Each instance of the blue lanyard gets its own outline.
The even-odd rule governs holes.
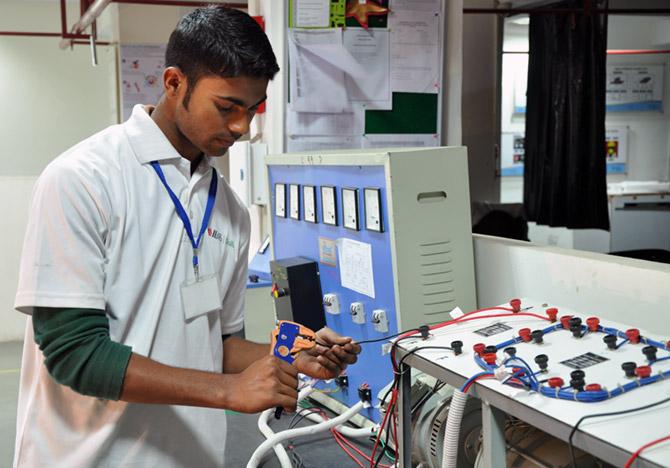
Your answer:
[[[217,172],[213,167],[207,202],[203,220],[197,240],[194,237],[189,217],[181,204],[179,199],[169,186],[160,165],[157,161],[152,161],[151,164],[167,191],[175,207],[177,213],[183,223],[186,232],[190,240],[193,250],[193,265],[196,282],[199,278],[198,249],[203,235],[209,223],[216,196],[217,188]]]

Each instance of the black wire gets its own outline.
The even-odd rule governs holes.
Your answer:
[[[322,410],[319,408],[303,408],[294,415],[289,423],[288,429],[290,429],[296,426],[305,418],[310,414],[318,413]]]
[[[364,344],[373,343],[385,341],[407,333],[412,332],[419,333],[419,329],[410,329],[390,335],[375,339],[366,340],[360,341],[354,341],[352,342],[359,345]],[[319,342],[317,339],[315,344],[326,347],[330,347],[331,345]],[[411,337],[406,337],[409,338]]]
[[[643,406],[620,411],[587,415],[580,418],[571,431],[568,440],[569,449],[571,460],[571,464],[573,468],[576,468],[576,461],[574,453],[573,437],[581,423],[587,419],[601,417],[622,415],[647,409],[657,406],[670,401],[670,397],[663,400]]]

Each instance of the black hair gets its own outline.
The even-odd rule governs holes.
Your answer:
[[[175,66],[179,68],[187,78],[187,89],[183,105],[187,107],[191,92],[200,78],[210,74],[226,77],[246,76],[253,78],[266,78],[271,80],[279,70],[275,55],[265,33],[255,20],[242,11],[221,6],[212,6],[197,9],[182,18],[170,36],[166,51],[165,67]]]

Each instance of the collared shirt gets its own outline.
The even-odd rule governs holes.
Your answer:
[[[91,308],[105,310],[109,319],[111,339],[132,347],[133,352],[172,366],[222,373],[223,351],[221,335],[237,332],[242,328],[250,222],[248,211],[221,176],[212,216],[199,250],[200,275],[218,274],[223,299],[220,310],[186,320],[180,296],[181,283],[193,280],[192,248],[173,204],[149,162],[158,160],[169,184],[188,213],[195,231],[200,229],[213,170],[210,158],[204,158],[191,176],[190,162],[180,156],[142,106],[136,106],[129,120],[90,137],[55,159],[43,172],[35,186],[23,252],[15,308],[30,315],[34,307]],[[30,318],[26,329],[18,409],[14,466],[223,466],[226,435],[225,411],[213,409],[107,401],[84,396],[54,381],[43,364],[43,357],[34,340]]]

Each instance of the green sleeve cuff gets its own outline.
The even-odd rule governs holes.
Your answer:
[[[85,395],[112,400],[119,400],[121,393],[126,370],[132,351],[131,347],[112,341],[109,332],[109,321],[105,311],[93,309],[65,309],[36,307],[33,313],[33,325],[35,341],[43,352],[45,365],[51,375],[57,382]]]

